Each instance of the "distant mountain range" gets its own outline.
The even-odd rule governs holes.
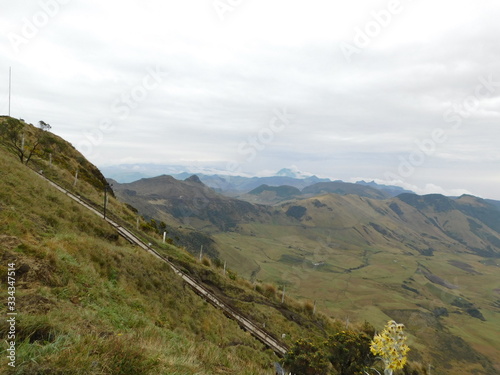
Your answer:
[[[173,224],[187,225],[195,229],[208,233],[234,231],[239,231],[242,224],[253,223],[294,226],[297,220],[308,226],[329,227],[334,230],[338,224],[346,232],[351,244],[358,242],[360,235],[368,245],[374,242],[374,233],[382,234],[384,241],[395,242],[390,246],[399,247],[403,242],[407,248],[431,255],[434,250],[446,246],[459,246],[464,251],[487,257],[500,258],[500,208],[481,198],[465,195],[455,199],[436,194],[421,196],[411,193],[403,193],[393,198],[388,193],[365,184],[354,184],[337,181],[316,183],[301,190],[295,187],[260,185],[245,196],[264,196],[269,200],[282,199],[284,203],[271,206],[256,204],[222,195],[205,185],[197,176],[193,175],[182,181],[169,176],[161,176],[124,184],[111,180],[116,196],[138,209],[141,214]],[[346,220],[352,221],[352,225],[346,228]],[[329,201],[332,208],[325,211]],[[337,218],[343,218],[341,222],[336,223]],[[332,217],[328,211],[336,213]]]
[[[317,194],[321,191],[325,193],[354,194],[380,199],[396,196],[402,193],[412,192],[396,186],[380,185],[374,182],[357,181],[355,185],[338,180],[334,181],[328,178],[320,178],[312,174],[300,171],[296,168],[284,168],[276,172],[273,176],[257,177],[230,175],[227,171],[207,168],[161,165],[143,164],[139,165],[123,165],[101,168],[107,178],[112,179],[120,183],[130,183],[145,178],[155,177],[159,175],[170,175],[178,180],[184,180],[195,174],[205,185],[226,196],[239,197],[244,200],[249,200],[245,193],[253,194],[255,199],[255,192],[249,193],[263,185],[270,187],[292,187],[300,190],[315,185],[315,187],[301,193],[306,194]],[[283,200],[288,199],[288,195],[278,194]],[[315,184],[324,183],[322,186]],[[376,190],[383,194],[374,192]]]

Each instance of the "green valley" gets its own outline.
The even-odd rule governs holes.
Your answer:
[[[410,354],[414,359],[430,365],[439,373],[469,374],[474,371],[486,374],[495,373],[500,355],[499,263],[500,211],[486,200],[466,195],[459,198],[449,198],[439,195],[419,196],[407,193],[391,198],[382,196],[372,188],[362,187],[363,196],[344,191],[340,194],[325,193],[321,185],[315,190],[320,194],[271,205],[249,205],[217,194],[199,182],[197,190],[173,196],[169,192],[197,178],[192,177],[186,181],[169,180],[166,185],[156,178],[115,186],[117,195],[151,217],[162,220],[172,228],[201,231],[206,235],[206,241],[190,248],[194,255],[203,243],[212,250],[211,254],[254,282],[270,282],[294,297],[315,302],[318,309],[338,320],[360,322],[366,320],[380,325],[389,319],[400,320],[409,327],[414,351]],[[180,212],[168,208],[174,201],[185,210]],[[335,189],[350,187],[336,182]],[[222,221],[233,225],[223,227],[217,224]],[[265,187],[253,193],[273,190]],[[141,186],[150,186],[146,192]]]

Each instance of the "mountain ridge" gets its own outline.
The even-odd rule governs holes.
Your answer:
[[[289,197],[289,193],[297,193],[298,189],[293,187],[275,187],[261,185],[248,195],[281,194],[285,201],[265,206],[252,204],[256,212],[241,216],[236,211],[231,218],[235,225],[227,229],[207,224],[211,219],[208,212],[199,215],[198,219],[177,217],[173,225],[190,225],[193,229],[201,231],[211,238],[218,257],[236,265],[238,272],[254,280],[262,279],[284,285],[292,293],[303,296],[310,295],[312,290],[341,290],[346,285],[351,285],[345,299],[336,299],[335,314],[351,315],[361,319],[387,314],[405,319],[421,314],[447,313],[448,317],[438,317],[441,330],[451,329],[459,320],[472,328],[464,336],[481,334],[475,338],[484,343],[490,340],[499,311],[488,299],[496,287],[495,273],[500,255],[500,210],[489,201],[468,195],[452,198],[438,194],[418,195],[405,192],[395,197],[369,186],[337,182],[322,183],[311,191],[309,196]],[[197,184],[200,194],[213,205],[225,198],[212,189]],[[362,290],[369,290],[368,295],[378,295],[376,304],[368,308],[369,314],[365,315],[359,309],[367,303]],[[413,331],[420,346],[426,340],[438,342],[421,328]],[[314,292],[314,298],[331,307],[331,297],[320,292]],[[422,350],[429,356],[443,356],[434,344],[428,344],[432,351]],[[489,331],[483,331],[475,321],[486,324]],[[459,335],[446,338],[451,341],[462,340]],[[344,189],[336,194],[325,190],[336,191],[340,186]],[[168,180],[172,183],[181,185],[186,182]],[[396,310],[392,309],[393,303],[403,307]],[[348,187],[364,195],[352,194]],[[412,321],[402,321],[412,327]],[[381,290],[388,290],[387,294],[381,294]],[[196,194],[189,199],[196,201]]]

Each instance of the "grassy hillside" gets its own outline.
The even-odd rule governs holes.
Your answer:
[[[269,373],[274,355],[217,310],[187,289],[168,267],[119,238],[111,227],[51,187],[13,157],[0,149],[0,253],[3,260],[0,269],[3,286],[6,281],[7,264],[15,262],[17,271],[17,367],[10,373],[19,374],[156,374]],[[0,336],[6,337],[7,325],[1,324]],[[1,368],[6,369],[6,357],[2,355]]]
[[[306,187],[302,190],[302,194],[311,196],[320,194],[329,193],[333,193],[342,195],[355,194],[359,196],[371,198],[376,199],[384,199],[390,197],[387,193],[369,186],[358,184],[348,183],[340,181],[334,181],[332,182],[322,182]]]
[[[4,346],[0,363],[1,372],[16,374],[245,374],[274,374],[273,362],[279,360],[274,354],[222,313],[193,293],[165,264],[119,237],[113,227],[51,186],[31,169],[21,163],[17,157],[0,146],[0,276],[2,287],[7,285],[8,265],[14,263],[16,272],[16,368],[8,368]],[[290,346],[298,339],[305,338],[319,343],[340,330],[341,324],[319,313],[314,314],[310,301],[298,302],[287,297],[283,303],[276,286],[259,283],[253,284],[239,277],[230,269],[225,275],[220,265],[205,258],[201,264],[185,250],[161,242],[149,225],[141,219],[138,225],[150,231],[140,235],[194,278],[202,282],[222,299]],[[89,201],[103,202],[102,175],[73,148],[51,133],[46,150],[37,154],[28,164]],[[125,226],[136,227],[136,211],[111,197],[108,206],[108,214]],[[5,323],[0,326],[0,336],[6,339],[9,327]],[[84,171],[76,182],[73,172]],[[2,312],[5,317],[7,304],[2,302]],[[27,132],[38,132],[26,124]],[[51,165],[48,158],[49,151],[53,154]],[[51,148],[55,144],[60,144],[61,148]]]
[[[294,187],[285,185],[279,186],[270,186],[264,184],[252,190],[246,194],[240,195],[236,197],[239,199],[244,200],[251,203],[258,204],[265,204],[272,205],[293,199],[299,198],[302,194],[300,190]]]

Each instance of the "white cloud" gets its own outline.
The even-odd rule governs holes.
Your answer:
[[[143,162],[197,160],[206,163],[236,161],[248,172],[279,168],[292,164],[315,173],[347,179],[355,175],[383,178],[385,172],[397,170],[400,157],[406,157],[416,150],[415,142],[427,138],[435,128],[445,128],[448,138],[405,182],[425,189],[427,182],[442,186],[441,179],[454,180],[473,164],[482,177],[476,181],[464,181],[463,188],[490,194],[491,190],[476,188],[493,182],[497,175],[500,88],[482,101],[457,131],[443,120],[443,113],[454,104],[459,104],[473,92],[479,77],[493,75],[496,82],[500,81],[498,66],[500,51],[496,36],[500,34],[500,5],[494,1],[400,1],[402,8],[367,46],[348,63],[339,48],[339,42],[352,42],[357,28],[364,29],[375,13],[387,9],[387,1],[363,1],[338,3],[325,0],[301,1],[244,1],[220,20],[210,1],[164,2],[158,0],[84,1],[72,0],[65,5],[15,53],[8,37],[9,33],[22,34],[23,25],[41,11],[40,3],[21,1],[10,3],[0,15],[0,53],[7,58],[0,60],[0,87],[6,87],[8,67],[12,66],[14,76],[12,114],[34,123],[41,119],[52,124],[54,131],[77,145],[86,139],[86,131],[97,131],[102,120],[112,120],[115,126],[88,156],[97,164],[118,164],[128,160]],[[295,115],[293,122],[248,163],[238,151],[238,145],[268,126],[275,108],[285,108]],[[160,65],[166,73],[165,80],[123,120],[113,110],[113,104],[140,83],[149,68]],[[0,113],[7,110],[6,90],[0,93]],[[456,161],[466,163],[447,169],[443,163]],[[437,162],[443,167],[437,172],[433,165]],[[40,0],[45,4],[60,0]]]

